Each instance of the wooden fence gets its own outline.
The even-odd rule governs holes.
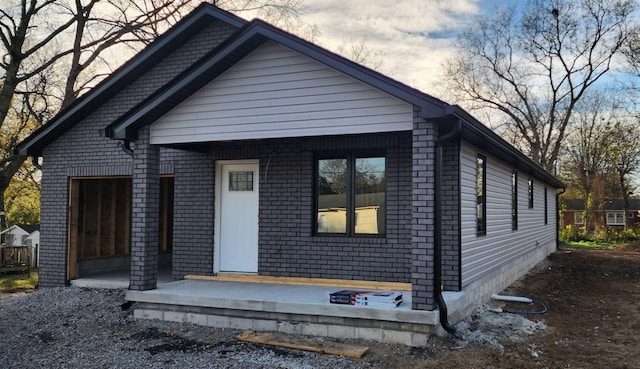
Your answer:
[[[11,272],[23,272],[28,273],[30,268],[29,253],[29,246],[0,246],[0,273]]]

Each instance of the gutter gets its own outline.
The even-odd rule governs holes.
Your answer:
[[[483,141],[488,143],[487,147],[492,147],[501,152],[499,153],[488,151],[509,163],[531,174],[535,177],[559,188],[566,188],[565,184],[560,181],[548,172],[542,167],[533,161],[523,153],[511,145],[486,126],[471,115],[456,105],[451,105],[446,111],[447,115],[455,117],[466,122],[465,129],[466,134],[482,138]],[[506,159],[507,156],[511,160]]]
[[[435,145],[435,190],[434,253],[434,297],[439,309],[440,325],[450,334],[455,335],[456,329],[448,320],[448,310],[442,294],[442,193],[442,182],[443,152],[442,145],[459,137],[462,130],[462,119],[457,119],[453,130],[445,135],[439,137]]]

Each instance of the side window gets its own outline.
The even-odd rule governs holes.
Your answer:
[[[511,213],[512,211],[512,230],[518,230],[518,187],[517,189],[518,181],[518,176],[516,171],[512,171],[512,191],[511,195],[512,205]]]
[[[548,224],[548,190],[546,186],[544,189],[544,223],[545,225]]]
[[[477,194],[476,211],[477,235],[486,235],[486,158],[481,155],[477,155],[476,164],[476,190]]]
[[[534,208],[534,196],[533,181],[530,177],[528,180],[528,207],[530,208]]]

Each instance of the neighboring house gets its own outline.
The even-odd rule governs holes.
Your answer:
[[[468,291],[470,305],[504,288],[557,248],[557,189],[564,185],[465,111],[294,36],[260,20],[246,21],[205,3],[177,25],[17,146],[16,153],[42,159],[42,238],[40,287],[63,286],[70,280],[108,268],[130,267],[130,290],[149,290],[157,288],[157,269],[163,265],[170,266],[174,278],[230,272],[287,277],[301,277],[410,283],[412,310],[435,310],[441,291]]]
[[[612,227],[622,227],[627,226],[636,227],[640,225],[640,199],[629,199],[629,207],[625,210],[624,200],[618,199],[614,199],[603,202],[595,201],[593,205],[591,224],[593,228],[597,225],[604,225]],[[561,226],[565,226],[569,225],[582,227],[584,225],[585,204],[584,199],[564,199],[565,208],[562,212],[561,222]]]
[[[3,237],[3,241],[6,246],[29,246],[29,258],[31,267],[37,267],[39,258],[38,250],[40,242],[40,225],[36,225],[16,224],[0,232]]]

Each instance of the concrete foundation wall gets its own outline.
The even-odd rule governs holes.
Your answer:
[[[184,323],[189,323],[218,328],[279,332],[289,334],[297,334],[344,339],[362,339],[394,344],[401,344],[417,347],[424,347],[427,343],[430,336],[434,334],[444,335],[442,328],[438,325],[426,323],[422,324],[398,322],[390,322],[373,319],[357,319],[327,316],[276,313],[222,309],[178,306],[172,306],[171,309],[153,304],[139,303],[134,313],[134,317],[138,319],[152,319]]]
[[[526,274],[549,255],[557,250],[557,245],[555,240],[547,243],[522,255],[508,263],[486,274],[463,289],[463,300],[459,303],[466,308],[456,310],[454,316],[450,317],[451,321],[456,322],[462,319],[470,313],[473,308],[490,300],[492,294],[501,292]]]

